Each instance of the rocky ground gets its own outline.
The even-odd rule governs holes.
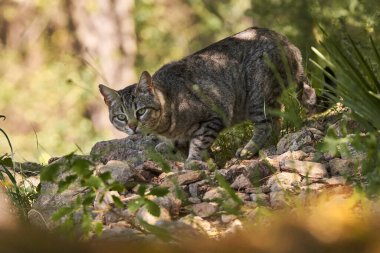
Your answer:
[[[300,205],[305,205],[314,196],[328,192],[344,198],[352,195],[353,187],[346,181],[347,176],[358,173],[355,161],[346,157],[334,157],[329,154],[316,151],[316,144],[322,140],[326,132],[326,122],[320,123],[314,122],[296,132],[284,135],[277,144],[262,151],[261,155],[250,160],[242,160],[232,159],[222,168],[206,170],[185,170],[183,162],[169,161],[170,171],[163,170],[157,161],[148,158],[145,151],[159,142],[154,136],[145,136],[135,135],[122,139],[99,142],[93,147],[90,155],[82,157],[94,161],[96,173],[110,171],[113,178],[125,186],[126,190],[121,193],[114,191],[107,192],[102,202],[97,197],[92,206],[92,215],[95,221],[103,223],[103,237],[108,238],[120,237],[134,239],[155,237],[150,233],[145,233],[139,221],[143,220],[148,224],[166,228],[175,237],[205,235],[212,237],[219,237],[242,228],[247,221],[253,223],[262,210],[273,210],[290,209]],[[30,222],[40,227],[51,229],[58,224],[52,221],[51,215],[60,208],[71,202],[83,189],[74,184],[62,193],[57,193],[58,184],[42,181],[40,193],[28,215]],[[156,217],[143,207],[134,212],[127,208],[128,203],[139,197],[137,187],[141,184],[147,185],[147,193],[154,185],[170,189],[167,195],[159,197],[151,195],[147,197],[160,207],[160,216]],[[22,181],[32,185],[39,184],[38,176],[32,176]],[[22,164],[24,170],[39,170],[38,165]],[[113,196],[117,196],[125,205],[125,209],[115,205]],[[62,163],[62,158],[53,158],[48,162],[52,165]],[[229,185],[225,186],[218,175],[222,175]],[[332,123],[339,126],[339,119]]]

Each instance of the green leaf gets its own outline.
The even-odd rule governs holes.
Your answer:
[[[147,209],[148,212],[154,216],[159,217],[161,213],[160,207],[154,202],[148,199],[145,199],[144,201],[144,205]]]
[[[67,189],[77,178],[77,175],[70,175],[68,176],[63,180],[58,183],[58,193],[60,193]]]
[[[84,159],[80,159],[80,158],[74,160],[72,168],[78,176],[85,178],[89,178],[93,173],[94,172],[90,170],[90,165],[93,164],[89,161]]]
[[[54,163],[52,164],[47,166],[42,169],[41,172],[40,177],[42,181],[53,182],[57,179],[59,173],[61,168],[60,164],[56,163]]]
[[[95,200],[95,193],[93,192],[89,192],[89,193],[84,196],[83,195],[82,205],[85,206],[89,206],[93,204]]]
[[[101,173],[97,176],[106,184],[111,178],[112,180],[111,172],[109,171],[107,171],[105,172]]]
[[[143,205],[144,205],[144,199],[140,197],[140,198],[135,199],[128,202],[128,210],[129,210],[134,213],[135,212]]]
[[[124,191],[125,189],[124,185],[120,183],[115,181],[116,182],[114,182],[109,185],[109,189],[112,190],[116,191],[120,193]]]
[[[120,198],[114,195],[112,195],[112,198],[114,202],[116,207],[121,208],[125,207],[124,206],[123,202],[120,200]]]
[[[137,190],[137,194],[141,196],[144,196],[147,188],[147,186],[143,184],[140,184]]]
[[[154,187],[150,190],[149,194],[154,196],[161,197],[165,196],[169,193],[169,189],[166,187]]]
[[[0,160],[0,165],[2,165],[6,167],[13,168],[13,162],[11,158],[9,157],[2,157]]]
[[[100,222],[95,222],[94,227],[94,231],[99,238],[102,234],[103,230],[103,224]]]
[[[83,230],[84,233],[87,234],[91,231],[92,227],[92,217],[85,207],[83,207],[82,222],[81,226]]]
[[[53,213],[52,218],[53,221],[57,221],[63,217],[69,215],[75,211],[75,208],[71,206],[67,206],[69,207],[63,207],[59,209]]]
[[[5,168],[7,167],[2,166],[3,168],[4,173],[7,174],[7,175],[11,181],[14,186],[17,186],[17,182],[15,178],[9,169]],[[17,192],[18,191],[18,187],[16,187]]]
[[[98,177],[94,176],[90,176],[89,178],[84,181],[84,185],[90,187],[97,189],[98,189],[103,185],[103,181]]]

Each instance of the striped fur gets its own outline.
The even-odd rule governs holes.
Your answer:
[[[220,132],[224,128],[245,120],[251,120],[254,124],[255,130],[251,140],[237,153],[237,157],[248,158],[256,154],[269,138],[272,130],[271,124],[273,120],[267,113],[268,108],[278,108],[277,98],[281,95],[282,85],[286,87],[290,80],[298,85],[299,89],[307,92],[300,93],[300,97],[306,106],[311,107],[315,102],[315,92],[309,85],[301,64],[302,60],[300,51],[284,37],[268,29],[250,28],[244,31],[224,39],[180,60],[164,65],[152,77],[147,71],[143,72],[136,88],[134,96],[135,116],[142,127],[155,133],[189,146],[188,161],[201,160]]]

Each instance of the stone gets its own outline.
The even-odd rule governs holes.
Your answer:
[[[187,199],[190,203],[195,204],[201,203],[201,200],[197,197],[190,197]]]
[[[185,216],[178,220],[183,223],[191,226],[195,229],[199,231],[204,234],[208,234],[208,231],[211,231],[212,229],[210,222],[209,222],[198,216],[195,216],[190,214],[190,215]]]
[[[233,234],[243,229],[243,227],[242,223],[239,219],[235,219],[228,227],[225,231],[223,235],[228,235]]]
[[[245,166],[241,164],[236,164],[224,169],[219,170],[219,173],[230,183],[234,182],[235,179],[239,176],[244,173],[246,173],[246,166]]]
[[[287,193],[284,191],[272,191],[270,194],[270,204],[272,208],[279,209],[284,208],[289,205],[288,204],[287,202],[286,195]]]
[[[148,159],[144,151],[150,149],[148,148],[153,148],[157,145],[159,141],[157,137],[153,135],[144,136],[139,134],[134,134],[122,139],[115,139],[106,141],[102,141],[95,144],[92,148],[90,153],[91,157],[94,157],[95,161],[99,161],[105,164],[106,163],[111,160],[128,161],[128,164],[133,168],[141,164]]]
[[[327,184],[321,183],[314,183],[304,186],[301,187],[301,190],[312,191],[319,191],[327,186],[325,185]]]
[[[100,200],[102,196],[100,193],[97,194],[95,198],[94,205],[95,210],[105,210],[109,209],[110,205],[114,203],[113,197],[111,196],[119,197],[120,199],[120,194],[116,191],[108,191],[104,194],[103,199],[103,200],[101,203]]]
[[[177,179],[180,186],[181,185],[187,185],[201,180],[205,177],[205,173],[202,171],[195,171],[189,170],[191,171],[186,171],[182,173],[179,174]]]
[[[269,197],[270,196],[264,193],[258,193],[256,194],[254,193],[249,195],[251,201],[258,204],[259,205],[265,206],[269,206],[270,204]]]
[[[21,186],[27,189],[36,189],[40,183],[40,177],[39,175],[37,176],[32,176],[25,178],[20,182],[19,181],[18,186]]]
[[[209,184],[208,180],[203,180],[190,184],[189,185],[189,190],[190,196],[196,198],[200,198],[209,188]]]
[[[328,176],[327,170],[325,165],[320,163],[312,162],[308,161],[286,160],[280,165],[282,171],[289,171],[296,172],[305,177],[314,178],[323,178]]]
[[[333,177],[325,179],[325,182],[329,185],[345,185],[347,181],[347,179],[345,177],[341,176],[333,176]]]
[[[142,206],[137,212],[136,217],[141,219],[151,225],[155,225],[157,226],[164,222],[172,221],[171,220],[171,218],[169,212],[166,208],[160,207],[160,216],[158,217],[153,215],[148,211],[146,207]]]
[[[127,227],[110,225],[109,227],[104,228],[101,237],[101,239],[106,240],[117,241],[119,240],[124,242],[125,241],[132,241],[134,242],[146,239],[145,240],[149,238],[143,233],[137,230]]]
[[[247,188],[252,188],[253,186],[249,179],[245,176],[242,174],[238,176],[231,185],[231,189],[232,188],[239,191],[239,190],[243,190]]]
[[[216,187],[218,188],[213,188],[206,192],[203,196],[203,200],[206,201],[212,201],[216,199],[222,199],[224,195],[225,197],[224,189],[220,187]]]
[[[308,146],[312,146],[314,145],[316,141],[320,140],[322,137],[319,133],[321,133],[320,131],[314,128],[307,128],[305,127],[300,130],[294,133],[289,133],[282,137],[278,143],[277,144],[277,154],[282,154],[288,151],[293,151],[300,150],[304,147]],[[319,131],[317,135],[315,131]]]
[[[198,216],[202,218],[208,217],[212,215],[217,212],[218,208],[218,205],[215,203],[201,202],[203,203],[195,204],[192,207],[192,209],[193,213]]]
[[[100,166],[96,169],[98,174],[110,171],[113,179],[123,184],[127,184],[127,183],[132,181],[135,182],[145,182],[145,179],[140,175],[138,171],[130,166],[127,162],[122,161],[110,160],[112,161],[108,161],[106,165]]]
[[[222,223],[229,223],[238,218],[236,217],[238,216],[231,214],[222,214],[220,218],[221,218]]]
[[[161,197],[156,197],[153,199],[152,200],[160,206],[165,208],[165,209],[169,211],[169,213],[172,218],[176,218],[179,216],[180,210],[182,203],[182,201],[176,197],[171,193],[170,193],[165,196]]]
[[[332,176],[350,176],[354,174],[355,170],[355,164],[352,160],[335,158],[329,161],[330,172]]]
[[[295,187],[300,187],[301,181],[301,176],[296,173],[286,172],[281,172],[276,174],[275,174],[270,177],[267,182],[267,186],[269,187],[271,192],[288,190],[293,191]]]

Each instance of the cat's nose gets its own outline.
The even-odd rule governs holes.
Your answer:
[[[135,133],[136,133],[137,125],[135,125],[129,124],[128,127]]]

